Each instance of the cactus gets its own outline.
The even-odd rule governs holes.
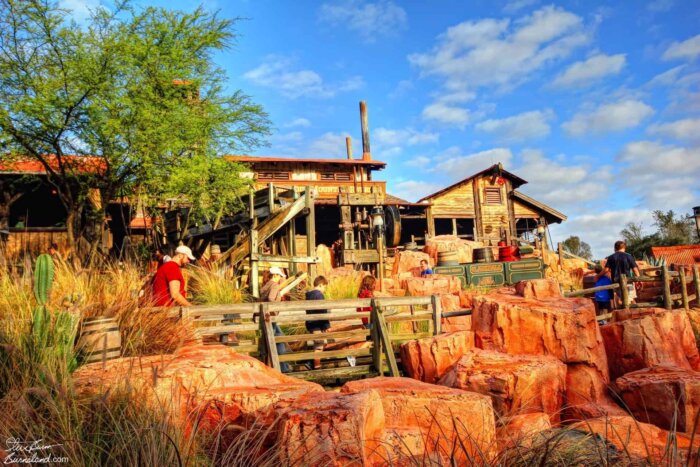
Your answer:
[[[53,260],[49,254],[42,254],[37,258],[35,266],[34,285],[34,294],[39,305],[44,306],[48,303],[54,275],[54,269]]]

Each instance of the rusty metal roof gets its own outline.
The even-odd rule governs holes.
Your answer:
[[[74,170],[80,173],[98,173],[106,169],[106,165],[105,161],[102,157],[92,156],[62,155],[60,162],[69,170]],[[46,167],[39,161],[35,159],[23,158],[16,159],[7,161],[0,163],[0,173],[11,174],[32,174],[37,175],[46,174]],[[57,171],[60,169],[59,158],[54,154],[48,154],[44,156],[48,165],[52,170]]]
[[[651,254],[656,259],[665,259],[667,264],[672,264],[690,266],[700,264],[700,244],[693,244],[692,245],[666,246],[651,247]]]
[[[294,163],[323,164],[359,165],[370,166],[378,169],[382,169],[386,166],[385,162],[375,160],[332,158],[330,159],[314,158],[278,157],[268,156],[229,155],[225,159],[237,162],[252,163],[252,164],[259,163],[281,162]]]

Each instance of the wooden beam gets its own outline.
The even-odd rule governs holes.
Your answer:
[[[684,266],[679,266],[679,276],[681,287],[682,306],[685,310],[689,310],[689,302],[687,286],[685,271],[686,271]]]
[[[629,292],[627,286],[627,277],[625,274],[621,274],[619,280],[620,289],[621,293],[623,309],[629,309]]]
[[[433,311],[433,334],[437,335],[441,334],[441,330],[442,310],[441,301],[439,297],[435,295],[431,295],[431,299]]]
[[[311,192],[311,187],[307,185],[304,195],[304,205],[308,212],[306,219],[307,255],[310,257],[314,255],[316,251],[315,219],[315,204]],[[315,278],[317,273],[316,268],[316,263],[309,263],[308,269],[309,277]]]
[[[266,305],[263,305],[261,313],[262,317],[261,322],[262,323],[263,339],[266,344],[266,353],[269,358],[271,366],[278,371],[281,371],[281,367],[278,352],[277,354],[276,342],[272,325],[271,316],[267,309]]]
[[[307,279],[308,275],[307,273],[301,273],[295,277],[280,289],[280,296],[284,296],[295,287],[303,281]]]
[[[371,356],[371,349],[365,348],[360,348],[358,349],[346,349],[322,351],[313,351],[290,353],[286,353],[279,356],[279,361],[282,362],[299,361],[323,358],[332,358],[354,356]]]
[[[696,300],[696,307],[700,307],[700,270],[698,266],[699,265],[694,265],[693,268],[693,280],[695,288]]]
[[[598,291],[611,290],[620,288],[620,284],[611,284],[609,285],[601,286],[569,292],[564,294],[564,297],[568,298],[581,296],[586,295],[590,293],[594,293]]]
[[[381,308],[375,307],[376,322],[375,324],[378,328],[379,339],[382,344],[383,352],[389,366],[390,376],[395,377],[400,376],[391,341],[390,335],[385,321],[383,317],[383,312]]]
[[[661,277],[663,288],[663,298],[664,308],[668,310],[672,310],[672,302],[670,284],[671,278],[669,274],[668,268],[665,263],[662,267],[662,272]]]
[[[297,263],[303,263],[316,264],[320,262],[319,257],[305,256],[294,256],[272,255],[263,255],[255,253],[251,255],[258,261],[266,262]]]

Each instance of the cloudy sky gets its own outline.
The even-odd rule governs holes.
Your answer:
[[[551,3],[535,0],[484,0],[400,1],[380,0],[296,1],[205,0],[204,7],[219,10],[224,18],[245,18],[237,23],[237,45],[217,58],[228,74],[231,90],[242,89],[267,109],[276,128],[267,148],[256,151],[258,155],[325,157],[343,157],[345,135],[354,137],[356,154],[360,153],[359,100],[367,100],[373,156],[389,165],[377,178],[386,179],[390,193],[413,201],[499,161],[529,182],[521,190],[569,215],[569,221],[551,229],[555,242],[575,233],[592,245],[596,256],[606,255],[626,222],[637,221],[651,229],[650,212],[654,209],[672,209],[685,213],[700,202],[700,3],[696,0],[667,0],[608,2],[585,0]],[[64,0],[77,16],[99,0]],[[191,9],[191,1],[170,0],[159,5]]]

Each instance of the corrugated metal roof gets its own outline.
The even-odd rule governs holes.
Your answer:
[[[358,159],[329,158],[325,159],[321,158],[307,158],[285,157],[261,156],[235,155],[228,155],[224,158],[235,162],[254,163],[286,162],[293,163],[324,164],[357,165],[362,165],[374,167],[378,169],[383,169],[387,163],[372,159],[368,160]]]
[[[651,247],[651,254],[656,259],[665,259],[666,263],[670,265],[672,264],[690,266],[700,264],[700,244],[692,244],[694,245],[667,246]]]
[[[92,156],[63,155],[61,158],[61,163],[70,170],[75,170],[82,173],[96,173],[107,168],[104,159],[100,157]],[[21,158],[7,161],[0,163],[0,173],[19,174],[46,174],[46,168],[41,162],[35,159]],[[55,154],[49,154],[45,156],[48,165],[54,170],[59,171],[59,160]]]

